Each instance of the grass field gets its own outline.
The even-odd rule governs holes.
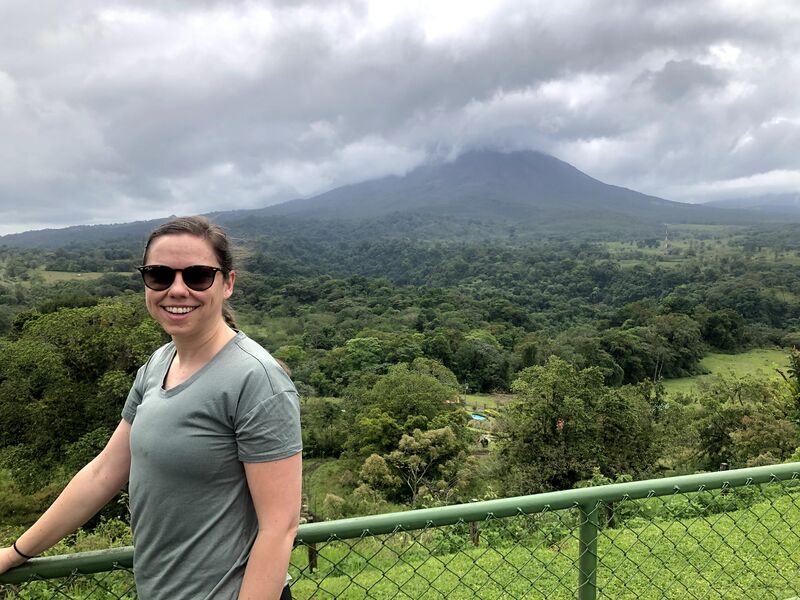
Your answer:
[[[775,378],[781,377],[777,374],[776,369],[785,369],[788,363],[789,350],[777,348],[763,348],[737,354],[709,353],[700,362],[701,368],[707,373],[696,376],[664,380],[665,391],[670,395],[680,393],[689,394],[696,390],[700,383],[716,375],[731,375],[739,377],[747,375]],[[515,398],[513,394],[467,394],[462,396],[468,410],[496,409]]]
[[[730,354],[712,353],[707,355],[701,360],[700,364],[707,374],[688,377],[664,380],[664,385],[668,394],[684,393],[689,394],[696,390],[698,385],[714,375],[733,375],[739,377],[747,375],[774,378],[781,377],[776,373],[777,368],[786,369],[789,351],[785,349],[774,349],[756,349],[740,354]]]
[[[655,266],[666,269],[676,268],[683,263],[684,259],[670,257],[668,258],[652,260],[636,259],[620,259],[617,261],[622,268],[632,268],[636,266],[650,267]]]
[[[326,520],[336,519],[337,515],[327,514],[324,501],[327,494],[333,494],[342,497],[349,495],[357,483],[361,462],[332,458],[311,458],[303,460],[303,492],[308,504],[308,508],[311,513]],[[385,512],[404,511],[409,507],[388,502],[380,508]]]
[[[315,458],[303,460],[303,485],[304,493],[308,501],[308,507],[311,512],[319,516],[325,517],[323,503],[326,494],[330,493],[343,496],[350,491],[342,483],[342,478],[346,471],[351,470],[352,466],[345,461],[333,458],[326,459]]]
[[[100,272],[88,272],[80,273],[76,272],[50,271],[42,270],[37,272],[42,275],[45,283],[49,284],[64,281],[73,281],[78,280],[89,281],[99,278],[108,273]]]
[[[291,589],[295,598],[436,598],[450,600],[480,598],[576,598],[579,550],[575,525],[562,530],[560,541],[543,542],[515,517],[481,524],[482,542],[476,547],[470,544],[466,525],[352,541],[332,542],[320,546],[315,574],[302,573]],[[601,530],[598,542],[598,597],[627,599],[642,598],[792,598],[800,594],[800,538],[796,532],[800,524],[799,499],[795,490],[776,499],[759,503],[743,510],[675,520],[639,520],[631,525]],[[293,571],[307,568],[307,549],[298,547],[293,556]],[[493,527],[504,535],[488,543]]]
[[[510,394],[462,394],[467,410],[477,411],[487,409],[496,409],[514,399],[516,395]]]

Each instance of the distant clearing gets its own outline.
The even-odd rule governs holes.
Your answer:
[[[52,271],[43,270],[38,272],[43,276],[45,283],[54,283],[64,281],[69,281],[82,280],[87,281],[97,279],[108,273],[100,272],[86,272],[82,273],[78,272]]]
[[[710,235],[714,237],[722,237],[745,229],[745,226],[737,225],[694,224],[685,223],[679,224],[669,224],[669,231],[671,235],[688,235],[695,236],[703,234]]]
[[[730,354],[712,353],[705,356],[700,362],[701,367],[709,373],[690,377],[671,379],[664,381],[666,392],[671,395],[682,393],[688,394],[697,391],[697,385],[715,375],[732,375],[739,377],[750,375],[774,378],[780,377],[775,370],[787,368],[789,349],[755,349],[741,354]]]
[[[468,409],[473,411],[482,410],[487,408],[492,409],[496,409],[517,398],[512,394],[464,394],[462,397]]]
[[[303,479],[304,493],[307,499],[310,511],[319,516],[324,516],[323,500],[328,493],[344,496],[351,490],[341,483],[342,477],[346,471],[354,466],[344,461],[333,458],[325,459],[314,458],[304,460],[303,467],[304,474]]]
[[[631,268],[637,266],[647,267],[656,266],[664,268],[675,268],[681,265],[682,261],[679,259],[657,259],[655,261],[642,259],[621,259],[617,261],[622,268]]]
[[[303,491],[309,511],[318,517],[328,520],[340,518],[340,515],[328,514],[325,504],[325,498],[329,493],[341,497],[348,496],[358,482],[358,474],[361,465],[359,461],[351,461],[339,458],[311,458],[303,460]],[[380,508],[381,512],[393,512],[408,509],[402,505],[388,502]]]

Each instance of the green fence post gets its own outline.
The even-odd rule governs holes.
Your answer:
[[[595,600],[597,595],[596,584],[597,556],[597,542],[599,521],[598,516],[600,502],[579,505],[581,519],[579,533],[578,600]]]

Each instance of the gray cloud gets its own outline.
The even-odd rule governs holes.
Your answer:
[[[434,156],[448,156],[471,147],[530,148],[550,152],[605,181],[676,199],[697,200],[743,189],[789,192],[800,167],[796,154],[800,114],[790,82],[800,80],[800,9],[793,1],[764,3],[623,1],[566,3],[505,1],[496,3],[274,2],[59,3],[7,1],[0,12],[0,234],[26,227],[136,219],[161,214],[259,206],[386,174],[404,172]]]
[[[724,87],[727,82],[725,74],[719,69],[708,65],[700,64],[690,59],[682,60],[669,60],[660,71],[643,74],[635,83],[643,83],[649,86],[655,96],[665,102],[675,102],[683,99],[690,95],[697,94]]]

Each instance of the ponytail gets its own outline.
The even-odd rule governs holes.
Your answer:
[[[222,316],[225,322],[230,328],[238,331],[238,329],[235,318],[235,314],[229,302],[227,300],[223,303],[222,312]]]

